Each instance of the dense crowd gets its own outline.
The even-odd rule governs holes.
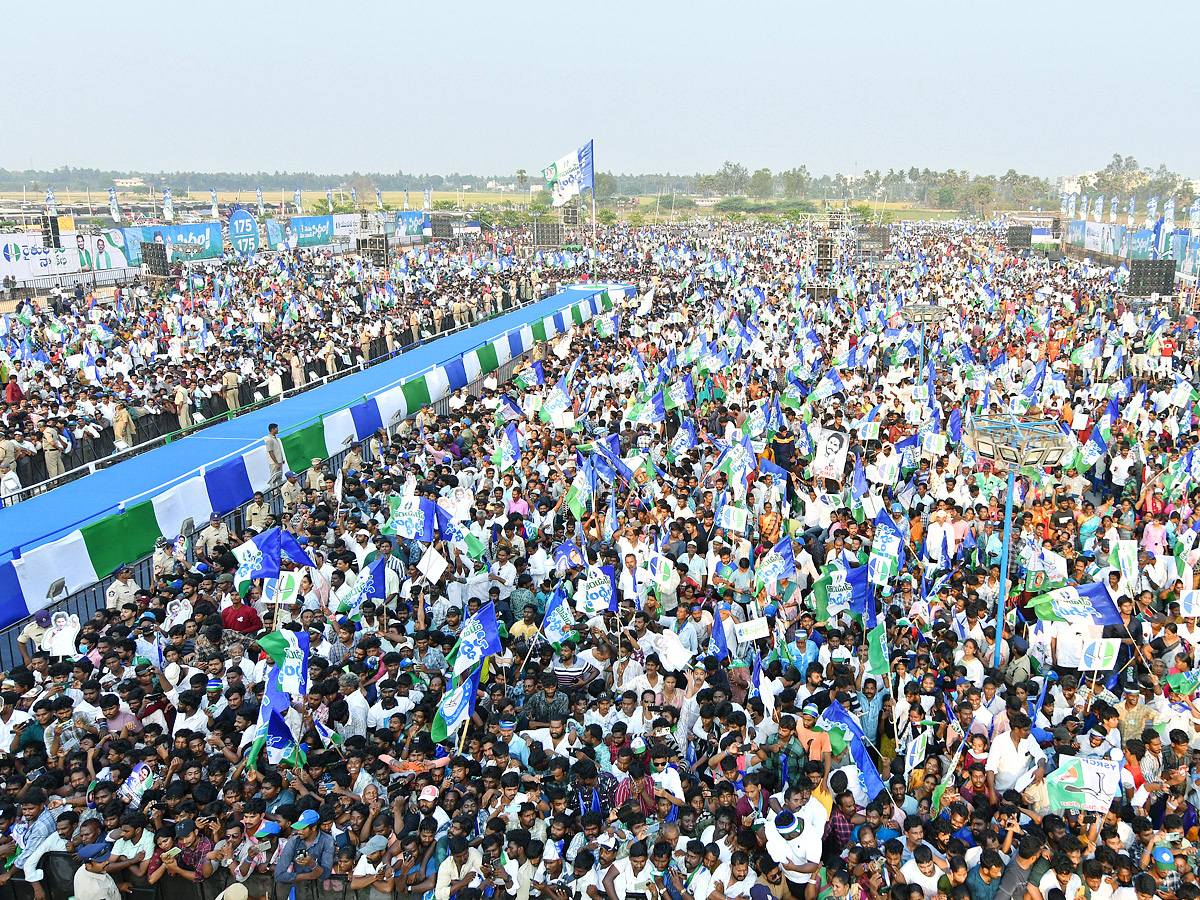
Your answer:
[[[21,633],[23,663],[4,674],[0,731],[0,824],[10,865],[0,880],[27,881],[41,900],[47,858],[72,853],[77,900],[165,888],[225,899],[334,896],[575,900],[1150,900],[1195,900],[1199,732],[1195,529],[1196,323],[1189,298],[1133,304],[1110,271],[1011,255],[991,228],[895,228],[888,268],[874,270],[843,256],[831,277],[816,278],[807,234],[786,228],[717,228],[609,233],[602,275],[638,286],[623,306],[536,348],[512,384],[485,381],[335,459],[287,476],[277,506],[257,497],[230,527],[216,517],[190,544],[160,541],[149,585],[120,573],[103,608],[79,627],[43,612]],[[1049,420],[1066,455],[1055,465],[1015,472],[976,453],[972,427],[983,417]],[[946,318],[925,331],[905,325],[902,307],[940,305]],[[274,534],[279,578],[253,579]],[[282,343],[319,340],[297,328]]]
[[[177,280],[144,282],[118,288],[110,302],[99,302],[78,285],[73,293],[57,292],[45,301],[23,301],[4,321],[0,375],[4,390],[0,422],[0,466],[8,465],[8,485],[0,475],[0,493],[4,496],[92,460],[323,379],[353,370],[412,345],[537,298],[551,272],[538,260],[508,256],[501,245],[487,267],[474,265],[478,255],[413,248],[386,268],[326,251],[293,251],[269,257],[231,258],[177,270]]]

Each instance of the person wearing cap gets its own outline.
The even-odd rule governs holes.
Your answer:
[[[106,607],[111,610],[118,610],[127,603],[136,602],[138,592],[140,587],[134,579],[132,569],[127,566],[121,566],[114,574],[114,580],[105,593]]]
[[[106,870],[112,853],[108,842],[98,842],[79,847],[76,852],[81,864],[74,874],[74,900],[119,900],[121,893],[112,877]]]
[[[390,862],[386,859],[388,848],[388,840],[384,835],[375,834],[358,848],[358,859],[352,872],[349,886],[351,890],[358,891],[370,887],[373,893],[390,894],[394,889],[395,872]]]
[[[33,619],[24,626],[17,638],[17,645],[22,659],[27,667],[32,663],[30,651],[30,644],[35,652],[41,649],[41,642],[50,625],[51,619],[50,611],[43,609],[35,613]]]
[[[294,509],[302,495],[302,488],[299,482],[299,475],[295,471],[289,470],[284,473],[285,479],[280,489],[280,494],[283,505],[285,509]]]
[[[195,542],[196,553],[206,559],[211,559],[218,545],[229,547],[234,543],[228,527],[219,514],[214,512],[210,516],[207,524],[196,537]]]
[[[293,885],[296,893],[296,900],[314,900],[318,895],[319,882],[333,873],[334,839],[319,828],[320,816],[316,810],[307,809],[298,816],[291,827],[293,836],[285,843],[275,864],[274,877],[276,882]]]

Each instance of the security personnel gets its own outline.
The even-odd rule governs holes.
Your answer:
[[[272,512],[270,506],[264,502],[263,492],[259,491],[254,494],[253,502],[246,507],[244,514],[244,520],[247,528],[251,528],[260,533],[270,527],[272,520]]]
[[[123,566],[116,571],[114,581],[106,593],[106,608],[111,609],[118,609],[126,603],[136,601],[136,597],[139,587],[132,577],[132,571],[128,566]]]
[[[281,488],[281,496],[285,509],[293,509],[300,498],[302,493],[302,487],[299,483],[298,478],[298,473],[289,470],[285,474],[285,480]]]
[[[212,512],[207,526],[201,531],[196,540],[195,550],[207,558],[211,558],[215,547],[220,544],[230,546],[232,539],[228,527],[223,521],[220,515]]]

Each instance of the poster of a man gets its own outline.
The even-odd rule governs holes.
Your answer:
[[[843,477],[847,458],[849,444],[848,437],[845,433],[836,431],[826,431],[822,436],[817,445],[812,466],[814,476],[836,480],[840,481]]]

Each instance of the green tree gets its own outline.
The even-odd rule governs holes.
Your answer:
[[[768,199],[772,197],[774,192],[774,186],[771,171],[767,168],[762,168],[755,171],[750,181],[749,188],[749,194],[754,197],[760,199]]]
[[[445,210],[452,210],[456,208],[456,204],[454,200],[446,199],[435,199],[432,203],[432,209],[440,211]]]
[[[523,193],[528,182],[528,178],[527,171],[523,168],[516,170],[516,179],[520,189]]]
[[[628,223],[634,226],[643,226],[646,222],[646,214],[639,209],[636,209],[628,214]]]
[[[801,199],[805,197],[810,177],[806,166],[800,166],[784,171],[781,175],[785,199],[794,200]]]
[[[716,174],[717,179],[722,191],[728,194],[741,194],[746,192],[749,184],[750,175],[748,170],[743,164],[737,164],[727,160]]]
[[[937,195],[938,207],[941,209],[952,209],[955,205],[955,191],[952,186],[946,185],[938,188]]]
[[[597,199],[605,199],[613,197],[617,191],[617,182],[615,177],[610,173],[602,173],[595,173],[594,182],[594,187]]]
[[[610,226],[616,223],[618,219],[617,214],[612,210],[607,208],[602,208],[597,211],[597,220],[600,225],[606,226]]]

